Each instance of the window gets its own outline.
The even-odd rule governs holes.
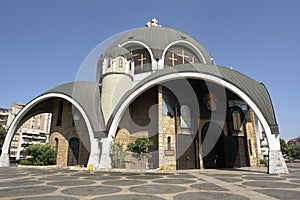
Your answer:
[[[164,61],[164,65],[167,66],[173,66],[183,64],[188,64],[201,63],[200,59],[198,57],[191,49],[184,46],[179,45],[175,45],[168,49],[165,55]]]
[[[252,149],[251,139],[248,140],[249,146],[249,150],[251,156],[253,154]]]
[[[169,135],[167,139],[168,150],[171,150],[171,137]]]
[[[62,122],[62,118],[63,108],[63,101],[59,101],[58,110],[57,121],[56,126],[61,126]]]
[[[111,66],[111,61],[112,63],[111,58],[108,58],[107,61],[107,68],[110,68]]]
[[[150,54],[147,49],[141,46],[131,46],[129,47],[125,47],[130,51],[134,64],[134,73],[137,74],[141,73],[148,72],[152,71],[151,57]]]
[[[118,64],[119,68],[121,68],[123,67],[123,58],[119,58],[119,64],[118,62],[119,66]]]
[[[59,140],[58,138],[55,138],[55,148],[56,152],[58,152]]]

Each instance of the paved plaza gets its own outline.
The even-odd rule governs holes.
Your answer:
[[[92,172],[85,170],[53,167],[47,168],[21,167],[0,168],[0,200],[4,199],[53,200],[75,200],[79,199],[96,200],[134,200],[141,199],[145,200],[182,199],[246,199],[299,199],[300,193],[300,164],[289,164],[290,175],[270,175],[266,174],[266,168],[252,168],[213,170],[199,170],[167,172],[156,171],[152,172],[115,172],[102,171]]]

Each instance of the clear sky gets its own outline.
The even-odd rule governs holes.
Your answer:
[[[0,57],[1,89],[0,107],[9,108],[12,102],[26,103],[40,94],[58,85],[69,82],[74,81],[78,69],[89,52],[102,41],[113,35],[130,29],[142,27],[155,16],[163,26],[172,27],[187,33],[200,42],[214,58],[217,65],[233,68],[266,85],[273,101],[281,135],[286,140],[300,135],[300,110],[299,106],[300,96],[299,88],[300,84],[300,30],[300,0],[250,0],[208,0],[161,1],[155,0],[150,1],[132,0],[128,1],[64,0],[0,0]]]

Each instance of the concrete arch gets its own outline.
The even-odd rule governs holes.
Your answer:
[[[9,147],[14,135],[16,132],[20,122],[21,122],[24,116],[35,106],[39,103],[48,99],[53,98],[61,98],[69,102],[78,109],[78,110],[83,117],[87,127],[89,135],[90,143],[90,157],[88,163],[88,165],[95,165],[99,163],[99,156],[95,156],[95,155],[99,155],[98,144],[97,140],[94,138],[92,126],[90,122],[86,113],[79,103],[70,97],[64,94],[58,93],[49,93],[42,95],[34,99],[25,106],[18,114],[13,121],[8,130],[7,135],[5,139],[4,144],[2,149],[2,153],[0,159],[0,167],[8,167],[10,163],[9,162]]]
[[[194,78],[212,82],[222,86],[228,89],[236,94],[248,104],[254,112],[260,121],[266,133],[269,145],[269,152],[280,152],[280,146],[279,139],[276,135],[272,134],[271,129],[266,119],[263,115],[259,108],[249,96],[243,91],[233,84],[218,77],[211,75],[198,72],[177,72],[179,73],[169,74],[155,78],[138,88],[133,92],[119,105],[118,109],[115,114],[111,124],[107,138],[102,140],[102,144],[104,148],[102,148],[103,152],[101,161],[99,165],[110,163],[110,159],[107,157],[110,152],[107,152],[108,146],[106,147],[112,140],[112,136],[115,136],[118,125],[122,116],[127,108],[134,99],[148,89],[160,83],[172,80],[179,78]],[[282,159],[282,155],[277,156],[275,155],[270,155],[270,159],[272,159],[271,156],[272,156],[281,161],[279,161],[283,167],[283,169],[277,170],[276,168],[274,172],[270,171],[271,166],[269,165],[269,173],[288,173],[285,163],[283,163]]]

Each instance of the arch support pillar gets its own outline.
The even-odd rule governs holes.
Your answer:
[[[10,165],[9,154],[6,154],[2,153],[2,155],[0,157],[0,167],[9,167]]]
[[[268,174],[280,174],[282,173],[289,174],[286,164],[283,158],[283,156],[281,150],[269,150],[269,154],[268,169]]]

